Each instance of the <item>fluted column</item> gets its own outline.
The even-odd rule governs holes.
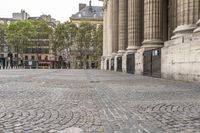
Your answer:
[[[114,2],[112,4],[112,21],[113,19],[112,24],[112,54],[115,55],[118,51],[118,35],[119,31],[118,33],[119,20],[118,22],[119,18],[119,0],[114,0]]]
[[[142,20],[141,15],[142,1],[140,0],[129,0],[128,3],[128,49],[127,47],[128,52],[135,52],[141,45],[141,32]]]
[[[124,53],[127,47],[127,42],[128,34],[127,36],[128,32],[127,30],[128,26],[127,27],[128,23],[128,0],[119,0],[119,48],[118,53],[120,54]]]
[[[200,6],[199,8],[200,1],[198,0],[177,0],[177,12],[178,16],[177,14],[178,21],[177,25],[178,27],[174,30],[175,36],[172,38],[176,38],[184,35],[185,34],[193,32],[193,31],[196,27],[196,23],[198,20],[200,15],[199,10]]]
[[[108,47],[108,56],[111,56],[112,54],[112,1],[114,0],[108,0],[107,3],[107,39],[108,37],[107,41],[108,45],[107,43]]]
[[[104,13],[103,18],[103,57],[106,57],[108,53],[107,49],[108,51],[107,46],[108,46],[107,43],[107,0],[104,0],[104,4],[103,9],[104,12],[102,13]]]
[[[149,47],[151,48],[162,47],[163,43],[163,20],[162,15],[163,17],[162,1],[164,0],[144,0],[144,36],[143,47]]]
[[[172,0],[172,21],[173,19],[172,23],[172,27],[174,31],[177,26],[177,15],[178,17],[177,11],[177,7],[178,9],[177,4],[177,0]]]

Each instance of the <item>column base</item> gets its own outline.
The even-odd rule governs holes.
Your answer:
[[[109,70],[109,63],[108,65],[109,61],[109,57],[107,56],[103,56],[101,60],[103,61],[101,61],[102,65],[101,63],[101,69],[104,70]]]
[[[101,70],[104,70],[104,60],[105,60],[103,56],[101,56]]]
[[[192,32],[196,33],[199,33],[200,31],[200,27],[196,29]]]
[[[197,28],[192,32],[196,33],[200,32],[200,20],[195,24],[199,27]]]
[[[184,37],[186,35],[193,33],[193,31],[197,28],[196,25],[180,25],[182,26],[178,26],[174,31],[174,33],[175,35],[171,37],[172,40],[175,39],[182,37]]]
[[[198,27],[192,32],[196,33],[199,33],[200,31],[200,19],[199,19],[196,24]]]
[[[140,46],[130,46],[126,49],[128,50],[126,51],[128,54],[135,53],[139,47]]]
[[[163,47],[164,42],[162,40],[158,39],[153,39],[155,40],[144,40],[142,44],[143,44],[142,48],[150,48],[154,49],[155,48],[159,48]]]
[[[127,51],[123,50],[119,50],[117,54],[117,56],[123,56],[123,54]]]

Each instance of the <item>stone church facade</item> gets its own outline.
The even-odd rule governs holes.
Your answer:
[[[200,0],[104,0],[104,37],[103,54],[101,64],[101,68],[105,70],[109,70],[140,74],[171,79],[191,81],[200,81],[200,5]]]

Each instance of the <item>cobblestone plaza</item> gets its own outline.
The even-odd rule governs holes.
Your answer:
[[[200,133],[200,86],[199,84],[176,81],[172,81],[132,75],[122,73],[96,70],[5,70],[0,72],[0,133],[77,133],[81,132],[88,133],[165,133]]]

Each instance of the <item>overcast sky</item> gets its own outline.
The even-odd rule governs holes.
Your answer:
[[[43,14],[49,14],[54,18],[62,22],[69,20],[69,17],[77,12],[78,12],[78,4],[81,3],[86,3],[87,5],[89,4],[89,0],[0,0],[1,5],[0,10],[0,15],[1,19],[3,17],[11,18],[13,12],[20,12],[22,8],[23,9],[32,16],[39,16]],[[92,0],[92,5],[97,6],[101,5],[102,7],[103,3],[97,0]]]

